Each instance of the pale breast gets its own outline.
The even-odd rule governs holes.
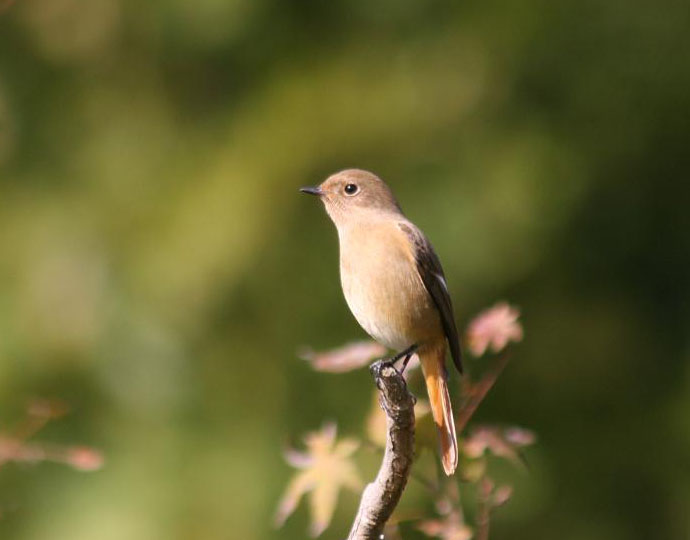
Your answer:
[[[420,344],[428,340],[436,339],[442,332],[439,314],[418,273],[415,261],[407,238],[393,221],[352,227],[339,232],[340,240],[340,266],[342,287],[348,305],[359,324],[375,339],[391,349],[402,350],[413,344]]]

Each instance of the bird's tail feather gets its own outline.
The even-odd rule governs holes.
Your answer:
[[[419,354],[425,379],[434,421],[438,429],[440,438],[441,460],[445,473],[449,476],[455,473],[458,462],[458,447],[455,426],[447,382],[447,374],[445,368],[445,347],[420,351]]]

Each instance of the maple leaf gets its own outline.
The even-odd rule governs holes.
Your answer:
[[[520,342],[523,337],[523,329],[519,319],[520,314],[519,310],[505,302],[499,302],[492,307],[478,314],[470,323],[467,330],[467,341],[470,352],[477,357],[482,356],[488,349],[497,354],[507,346],[509,342]]]
[[[493,507],[497,507],[501,506],[505,504],[509,501],[513,494],[513,490],[512,486],[508,485],[504,485],[495,489],[492,494],[492,498],[491,503]]]
[[[98,450],[83,446],[76,446],[72,447],[60,445],[27,442],[29,439],[41,431],[50,421],[64,416],[70,410],[64,403],[52,400],[34,400],[28,405],[25,418],[21,421],[18,427],[11,433],[0,432],[0,467],[8,462],[29,463],[37,463],[48,461],[66,464],[80,471],[94,471],[99,469],[103,466],[104,458]]]
[[[480,426],[472,431],[470,435],[464,442],[463,449],[466,455],[471,458],[479,458],[488,450],[496,456],[506,459],[517,465],[524,466],[524,462],[520,454],[520,448],[533,444],[536,438],[533,432],[522,428],[512,427],[507,429],[491,426]]]
[[[437,494],[436,507],[438,513],[441,517],[436,519],[424,520],[417,525],[417,529],[429,537],[441,538],[443,540],[470,540],[474,535],[472,529],[465,523],[462,512],[460,500],[460,494],[458,486],[455,482],[450,482],[445,484],[441,492]]]
[[[336,442],[337,429],[335,423],[328,423],[319,431],[309,433],[303,438],[308,452],[300,452],[293,449],[286,450],[285,459],[289,464],[300,470],[290,481],[279,504],[275,519],[276,528],[282,526],[287,518],[292,514],[305,494],[310,493],[310,507],[311,519],[310,534],[314,537],[319,536],[330,524],[335,508],[339,490],[344,487],[357,492],[362,488],[363,484],[352,458],[360,443],[355,439],[349,437]]]
[[[439,538],[443,540],[470,540],[473,536],[473,532],[467,525],[463,523],[457,512],[452,512],[442,519],[422,521],[418,526],[418,530],[430,537]]]
[[[374,341],[369,340],[350,343],[338,348],[326,351],[319,352],[315,352],[308,348],[306,348],[299,352],[299,356],[303,359],[309,362],[316,371],[335,373],[339,373],[351,371],[370,364],[375,359],[381,357],[386,354],[387,350],[384,346]]]

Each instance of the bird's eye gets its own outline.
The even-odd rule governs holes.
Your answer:
[[[351,196],[352,195],[356,194],[358,190],[358,186],[350,183],[345,186],[344,190],[346,194]]]

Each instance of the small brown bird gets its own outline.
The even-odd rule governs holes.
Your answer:
[[[317,187],[301,188],[302,192],[319,196],[338,231],[340,250],[340,271],[342,288],[349,307],[358,322],[369,335],[390,349],[403,352],[403,357],[416,351],[420,358],[434,419],[439,431],[443,467],[447,475],[454,474],[458,461],[457,438],[447,383],[445,364],[446,351],[448,346],[455,364],[462,373],[460,345],[451,302],[440,262],[430,243],[421,231],[405,217],[389,187],[374,174],[363,170],[349,169],[334,174]]]

